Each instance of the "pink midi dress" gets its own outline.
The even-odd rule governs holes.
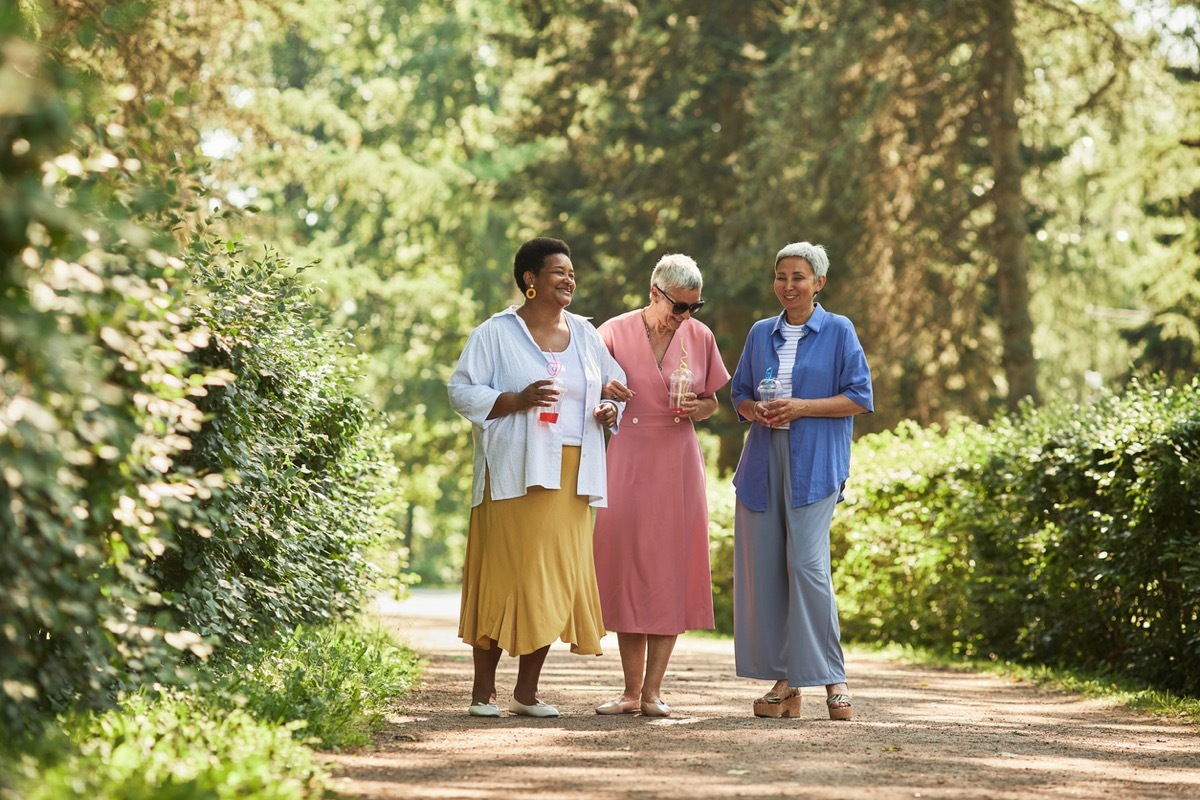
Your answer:
[[[658,368],[639,310],[620,315],[599,326],[601,337],[628,377],[627,386],[637,394],[625,406],[618,434],[611,438],[607,449],[608,506],[597,510],[594,537],[595,564],[605,628],[615,632],[674,635],[690,630],[714,628],[705,473],[701,450],[692,419],[668,411],[668,387],[671,374],[683,359],[696,378],[692,390],[700,397],[711,396],[731,380],[709,328],[694,319],[686,319],[676,332]]]

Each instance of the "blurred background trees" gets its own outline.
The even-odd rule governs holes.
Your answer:
[[[874,370],[877,411],[857,424],[859,432],[888,430],[904,419],[924,424],[987,419],[1024,399],[1090,401],[1144,372],[1189,379],[1200,365],[1200,158],[1200,49],[1194,5],[1166,0],[928,0],[799,2],[552,0],[149,1],[130,3],[22,2],[38,47],[129,98],[95,124],[137,131],[145,184],[186,199],[166,222],[178,232],[204,229],[214,209],[238,213],[229,237],[250,253],[268,242],[309,271],[324,318],[366,356],[361,387],[390,419],[400,473],[393,552],[408,553],[421,580],[453,580],[465,526],[469,428],[449,410],[443,386],[470,328],[516,299],[510,276],[511,255],[521,239],[540,234],[564,237],[574,248],[580,287],[572,309],[601,321],[645,301],[649,270],[662,253],[676,251],[696,256],[706,277],[704,315],[732,366],[751,322],[778,309],[769,285],[774,252],[790,240],[822,241],[833,261],[823,305],[854,319]],[[719,467],[734,465],[744,432],[724,407],[711,423]]]

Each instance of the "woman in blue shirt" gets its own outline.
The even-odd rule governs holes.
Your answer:
[[[741,420],[752,422],[734,478],[736,492],[734,597],[736,673],[741,677],[775,681],[770,690],[752,704],[757,717],[798,717],[801,687],[824,686],[830,719],[850,719],[852,713],[831,576],[830,527],[833,511],[848,477],[853,416],[873,411],[871,375],[851,320],[829,312],[815,302],[825,284],[829,262],[823,246],[802,242],[786,245],[775,258],[774,290],[784,312],[753,324],[732,381],[732,400]],[[769,400],[760,395],[759,382],[773,375],[781,385],[778,399]]]

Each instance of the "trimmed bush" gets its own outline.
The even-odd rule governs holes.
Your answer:
[[[977,567],[970,600],[978,618],[974,627],[979,650],[1002,658],[1103,669],[1145,680],[1160,688],[1191,694],[1200,692],[1200,616],[1200,435],[1200,387],[1134,383],[1123,396],[1106,398],[1092,407],[1062,407],[1042,412],[1028,411],[1016,420],[991,426],[990,457],[980,463],[978,504],[962,522],[971,537]]]
[[[968,536],[961,528],[961,502],[971,494],[975,473],[973,452],[982,429],[977,426],[955,426],[943,432],[936,428],[925,430],[906,423],[892,431],[865,437],[854,445],[851,477],[845,490],[846,500],[834,512],[831,534],[834,574],[844,634],[847,639],[894,641],[918,646],[941,647],[961,632],[970,615],[968,593],[973,567],[968,551]],[[961,652],[961,645],[956,642],[950,646]]]
[[[336,620],[356,613],[372,574],[365,552],[389,525],[381,510],[388,504],[395,470],[382,435],[382,423],[353,391],[358,361],[346,339],[322,330],[312,300],[314,292],[272,252],[249,262],[238,244],[216,241],[197,244],[188,256],[191,274],[210,290],[195,298],[197,320],[213,332],[208,346],[193,353],[193,359],[203,370],[227,372],[235,378],[195,401],[208,420],[194,436],[185,464],[191,470],[228,476],[226,488],[202,504],[207,528],[202,535],[178,535],[173,548],[155,561],[149,570],[181,625],[224,642],[248,643],[256,636],[290,632],[298,623]]]
[[[340,335],[323,332],[308,288],[286,262],[270,253],[251,262],[239,246],[206,233],[183,252],[171,237],[186,212],[172,191],[199,192],[201,166],[173,156],[169,178],[142,176],[136,155],[144,144],[119,126],[96,125],[92,107],[110,99],[106,89],[41,59],[38,49],[10,32],[12,20],[0,12],[0,82],[8,93],[0,118],[0,425],[0,703],[0,734],[35,731],[58,711],[106,707],[118,693],[149,684],[190,685],[195,657],[308,621],[329,621],[355,613],[370,573],[364,551],[381,532],[394,468],[378,422],[353,391],[357,361]]]
[[[62,730],[70,732],[70,740],[37,754],[25,753],[14,760],[14,796],[27,800],[58,800],[69,797],[86,797],[92,800],[175,800],[253,798],[260,800],[300,800],[328,795],[332,781],[313,753],[293,738],[289,728],[261,723],[244,710],[215,709],[196,692],[171,692],[164,696],[135,695],[124,700],[120,709],[63,720]]]
[[[1200,544],[1200,382],[1174,387],[1158,382],[1134,382],[1123,395],[1107,397],[1093,406],[1052,406],[998,419],[991,424],[924,429],[909,425],[856,440],[845,501],[834,513],[832,533],[833,566],[844,636],[849,640],[922,646],[954,654],[1104,671],[1146,681],[1154,687],[1194,695],[1200,690]],[[719,629],[732,629],[732,511],[713,515],[713,565]],[[712,490],[719,497],[733,494],[727,483]]]
[[[114,685],[181,679],[181,651],[207,652],[198,635],[157,625],[152,614],[161,602],[143,568],[170,546],[169,531],[191,530],[191,501],[212,491],[209,484],[176,462],[202,418],[191,400],[225,378],[190,368],[187,354],[207,342],[207,334],[180,302],[183,262],[169,255],[170,240],[136,227],[111,192],[121,160],[100,136],[86,130],[72,143],[69,107],[57,94],[78,99],[89,87],[41,60],[35,48],[19,39],[3,40],[0,81],[9,93],[0,120],[0,340],[0,586],[0,731],[21,732],[37,726],[48,711],[78,701],[94,706],[105,704]]]
[[[1144,680],[1157,687],[1190,694],[1200,693],[1200,675],[1188,665],[1200,662],[1200,396],[1196,383],[1179,387],[1134,382],[1123,395],[1108,397],[1093,406],[1056,406],[996,420],[992,425],[923,431],[912,428],[865,437],[855,445],[855,472],[846,507],[835,514],[835,575],[846,632],[852,638],[923,645],[967,655],[1108,671]]]

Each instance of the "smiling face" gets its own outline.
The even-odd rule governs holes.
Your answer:
[[[570,304],[576,284],[572,262],[565,254],[555,253],[546,257],[540,270],[536,275],[531,271],[527,271],[524,275],[526,286],[531,286],[538,292],[533,300],[527,300],[527,303],[552,303],[562,309]]]
[[[677,313],[673,310],[677,302],[690,306],[700,300],[701,291],[697,289],[690,289],[676,288],[664,290],[656,286],[651,286],[651,320],[661,327],[677,330],[684,320],[692,315],[691,310],[686,310],[681,313]]]
[[[825,277],[817,277],[808,261],[799,257],[787,257],[780,260],[775,268],[774,290],[783,308],[787,311],[788,321],[793,324],[802,324],[811,316],[814,306],[814,297],[825,285]]]

